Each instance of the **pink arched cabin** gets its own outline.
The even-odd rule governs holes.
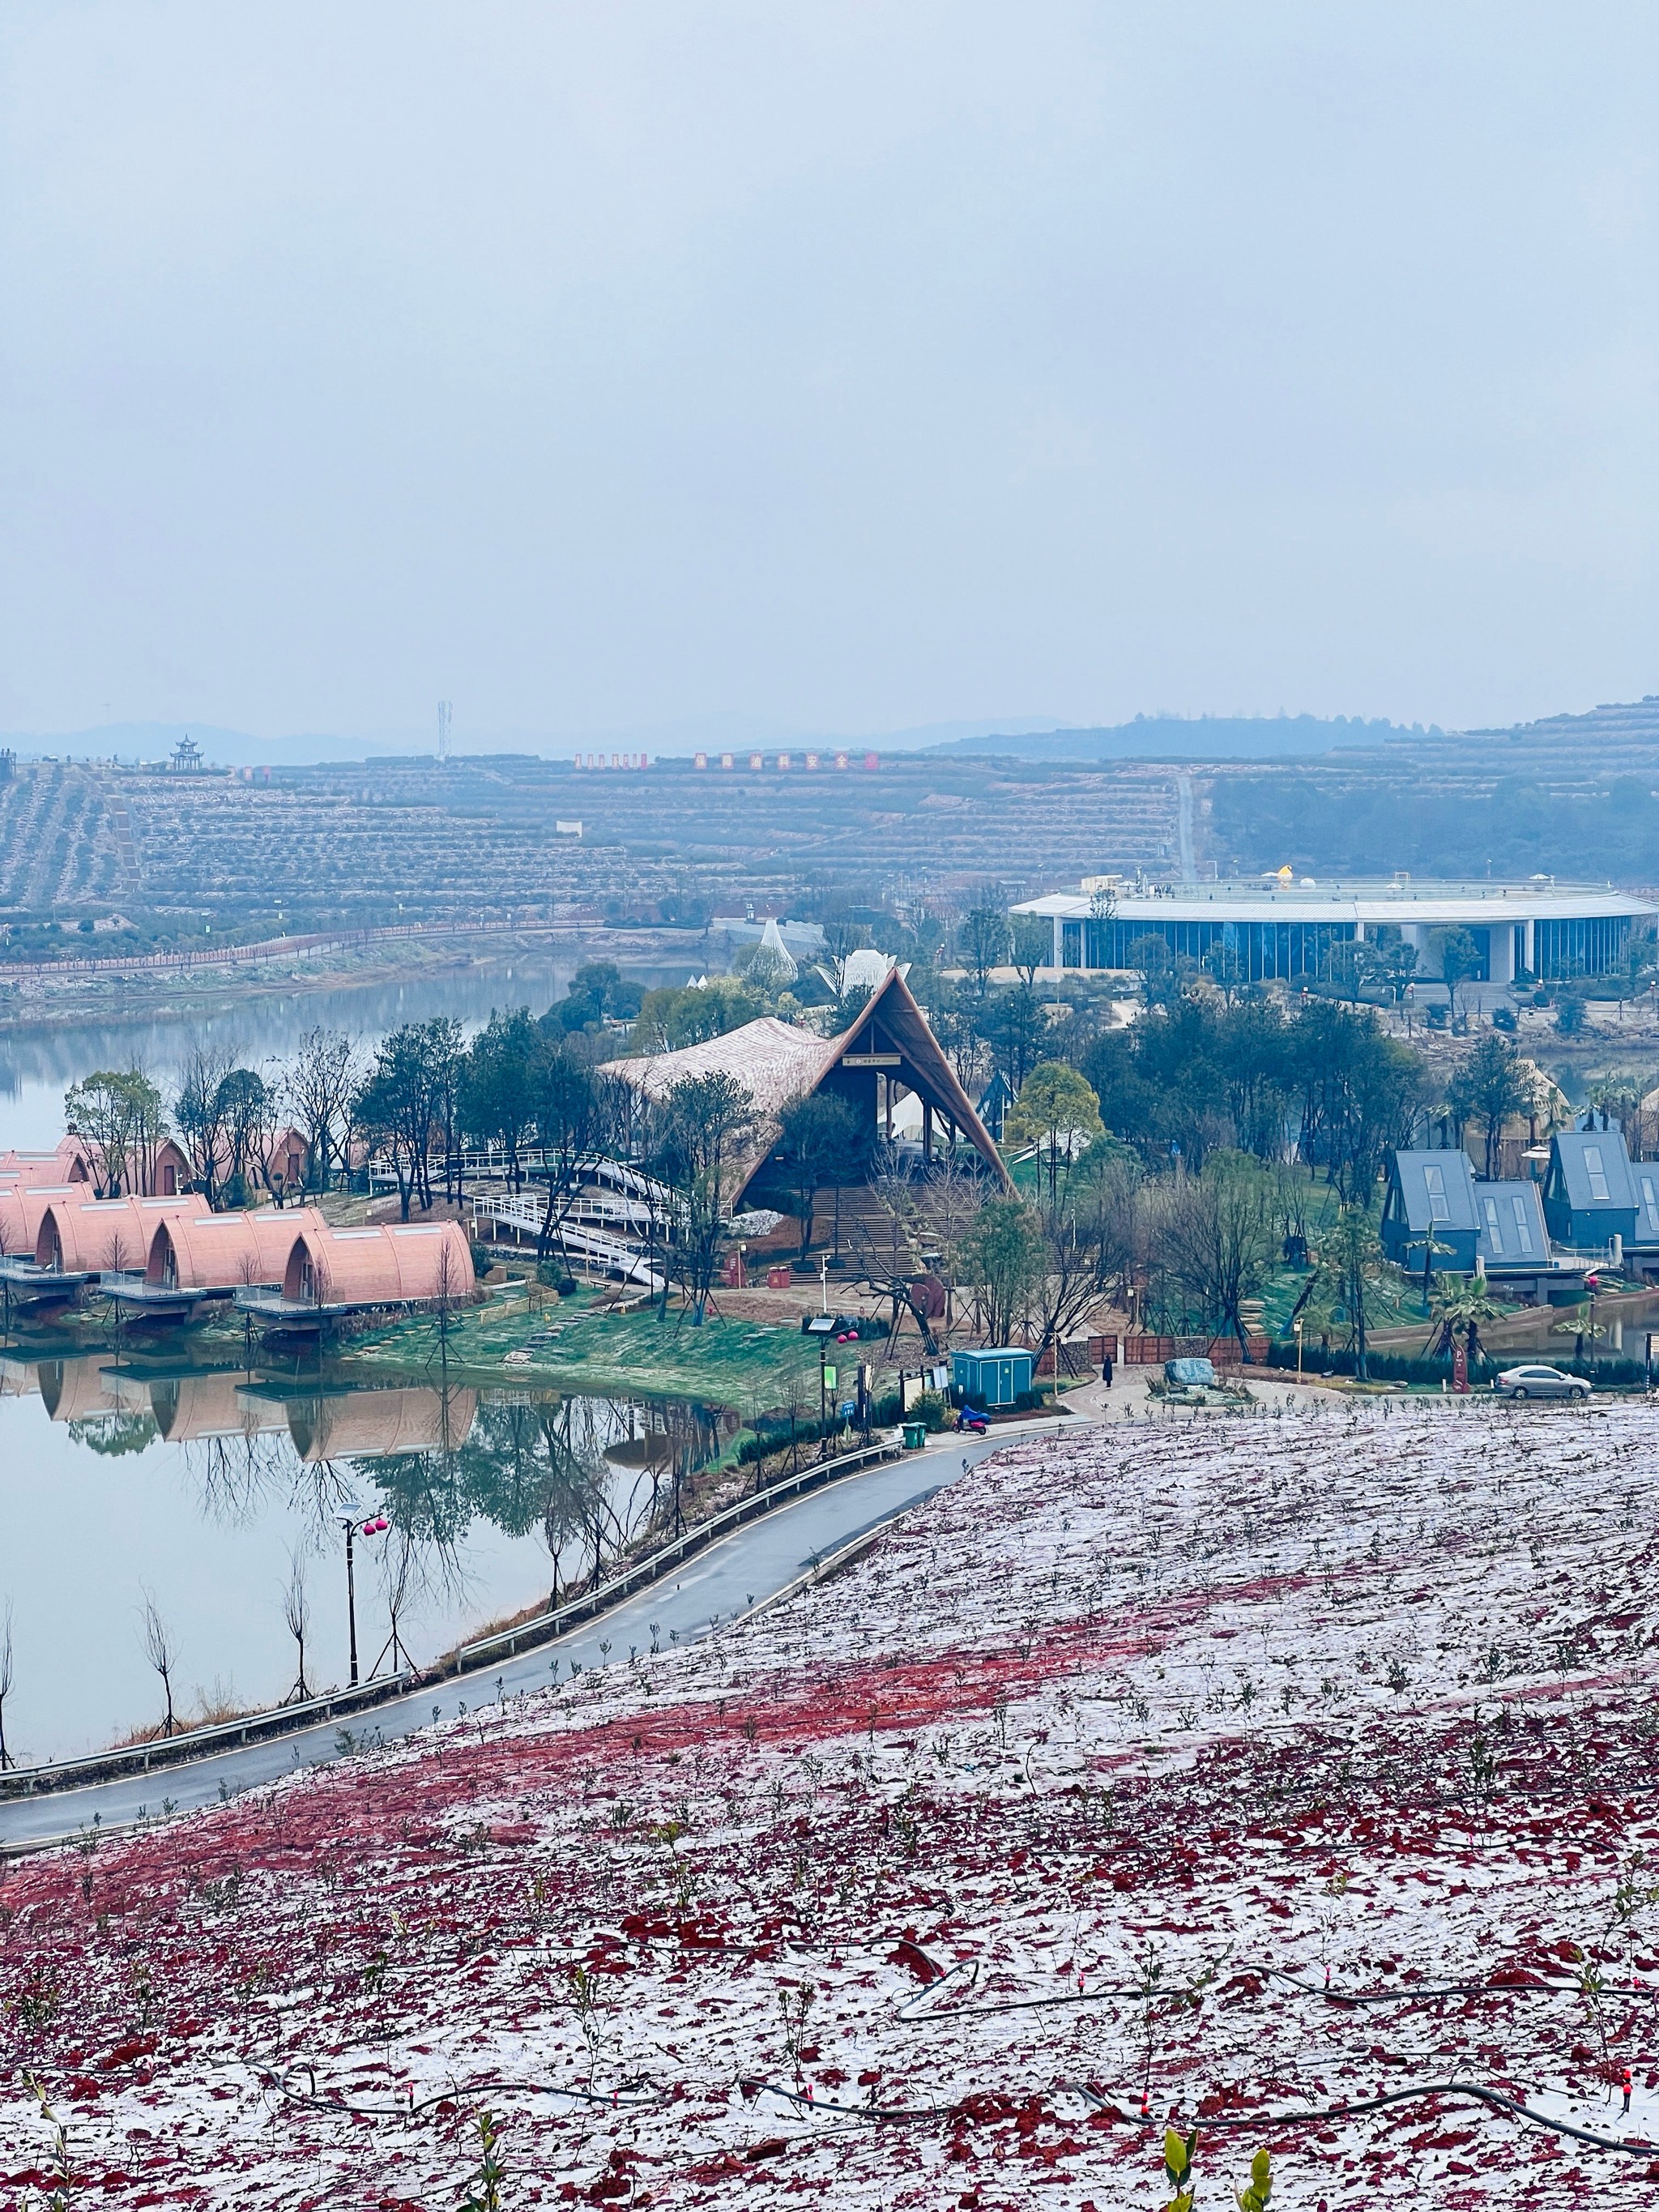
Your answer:
[[[190,1208],[167,1216],[153,1231],[145,1271],[146,1282],[153,1287],[181,1292],[224,1291],[280,1283],[297,1232],[323,1226],[321,1215],[313,1208],[210,1214],[198,1210],[199,1201]]]
[[[455,1221],[331,1229],[314,1218],[291,1238],[282,1279],[283,1299],[292,1304],[343,1305],[470,1301],[477,1294],[469,1240],[463,1227]]]
[[[187,1197],[87,1200],[83,1186],[73,1199],[53,1194],[41,1211],[32,1251],[35,1264],[40,1268],[67,1274],[124,1270],[135,1273],[145,1267],[157,1221],[199,1208],[199,1200]]]

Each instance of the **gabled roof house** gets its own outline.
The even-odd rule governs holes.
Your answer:
[[[1466,1153],[1460,1150],[1398,1151],[1391,1156],[1380,1230],[1382,1247],[1387,1258],[1411,1272],[1421,1272],[1426,1264],[1436,1272],[1474,1273],[1481,1222],[1473,1167]]]
[[[1550,1158],[1545,1182],[1543,1206],[1549,1233],[1557,1243],[1579,1251],[1604,1246],[1616,1235],[1627,1243],[1636,1240],[1638,1209],[1638,1194],[1622,1132],[1613,1130],[1559,1131],[1551,1138]]]
[[[1012,1186],[999,1152],[897,967],[892,966],[848,1030],[833,1037],[767,1016],[702,1043],[664,1054],[608,1062],[603,1071],[659,1102],[685,1078],[728,1073],[749,1092],[757,1110],[756,1133],[733,1174],[730,1204],[737,1211],[778,1148],[782,1109],[799,1097],[822,1091],[845,1097],[872,1135],[890,1127],[892,1108],[901,1090],[915,1093],[922,1103],[923,1153],[932,1152],[937,1121],[964,1138],[1006,1188]]]
[[[1534,1269],[1548,1265],[1549,1243],[1538,1184],[1531,1180],[1476,1182],[1475,1189],[1479,1225],[1477,1252],[1489,1276]]]

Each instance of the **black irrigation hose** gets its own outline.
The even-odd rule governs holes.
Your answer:
[[[1396,2104],[1439,2096],[1475,2100],[1497,2112],[1603,2151],[1650,2157],[1659,2154],[1659,2143],[1607,2137],[1553,2118],[1484,2086],[1455,2080],[1384,2092],[1369,2099],[1294,2112],[1257,2112],[1207,2117],[1193,2123],[1200,2133],[1225,2128],[1280,2129],[1363,2115]],[[850,2106],[817,2098],[769,2081],[750,2081],[740,2085],[749,2094],[764,2091],[807,2111],[832,2112],[840,2117],[900,2123],[948,2119],[958,2114],[959,2106],[915,2107]],[[1124,2125],[1162,2131],[1168,2122],[1121,2115]],[[1106,2101],[1080,2086],[1076,2092],[1103,2110]]]
[[[1592,1994],[1577,1983],[1535,1981],[1522,1983],[1454,1983],[1441,1984],[1404,1984],[1395,1989],[1346,1992],[1305,1983],[1287,1970],[1268,1967],[1243,1969],[1273,1975],[1299,1991],[1346,2007],[1395,2002],[1419,1997],[1521,1996],[1582,1996]],[[1633,1984],[1627,1991],[1606,1984],[1598,1993],[1604,1996],[1653,1996],[1659,1994],[1659,1987],[1647,1984]]]
[[[455,2087],[422,2100],[387,2105],[357,2103],[343,2097],[317,2094],[314,2070],[307,2065],[297,2069],[307,2074],[313,2086],[309,2094],[295,2088],[287,2078],[262,2072],[263,2083],[290,2101],[319,2111],[342,2114],[355,2118],[411,2119],[444,2105],[458,2105],[486,2092],[503,2095],[556,2096],[618,2111],[636,2112],[658,2108],[667,2100],[659,2090],[635,2095],[641,2085],[635,2081],[609,2093],[527,2081],[514,2081],[490,2078]]]
[[[1650,2158],[1659,2154],[1659,2142],[1607,2136],[1552,2117],[1483,2085],[1453,2079],[1377,2093],[1374,2097],[1295,2112],[1217,2114],[1194,2122],[1200,2133],[1243,2128],[1279,2130],[1364,2116],[1395,2105],[1441,2097],[1475,2101],[1498,2113],[1604,2152]],[[639,2096],[637,2081],[608,2093],[489,2078],[407,2104],[367,2105],[316,2094],[314,2071],[307,2066],[313,2092],[302,2093],[278,2076],[265,2075],[265,2083],[291,2100],[313,2109],[360,2118],[412,2119],[440,2106],[471,2101],[481,2094],[562,2097],[617,2111],[638,2112],[660,2108],[671,2100],[659,2091]],[[962,2103],[915,2106],[848,2104],[757,2077],[739,2077],[737,2086],[746,2100],[764,2093],[814,2115],[891,2124],[943,2122],[962,2116]],[[1132,2128],[1161,2132],[1167,2121],[1118,2114],[1119,2124]],[[1106,2100],[1081,2084],[1068,2086],[1099,2110],[1108,2110]]]
[[[1285,1982],[1299,1992],[1346,2008],[1458,1996],[1579,1996],[1587,1994],[1579,1984],[1565,1983],[1462,1983],[1401,1986],[1397,1989],[1349,1993],[1305,1983],[1282,1968],[1243,1966],[1236,1971],[1268,1975]],[[1158,1993],[1139,1985],[1101,1985],[1088,1990],[981,2005],[917,2008],[915,1999],[901,2012],[907,2023],[991,2016],[1027,2010],[1084,2005],[1112,1999],[1144,2000]],[[1626,1993],[1606,1988],[1602,1995],[1659,1996],[1659,1991],[1647,1985],[1640,1985]]]

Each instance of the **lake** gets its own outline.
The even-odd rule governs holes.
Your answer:
[[[328,1689],[349,1680],[349,1634],[343,1520],[388,1519],[384,1534],[354,1536],[357,1638],[362,1676],[388,1662],[392,1617],[413,1662],[425,1664],[490,1623],[541,1602],[592,1564],[596,1536],[605,1555],[671,1505],[674,1484],[718,1452],[725,1423],[714,1411],[690,1405],[618,1401],[532,1391],[483,1392],[422,1385],[340,1391],[258,1369],[134,1369],[104,1353],[64,1359],[0,1358],[0,1621],[10,1603],[15,1683],[3,1712],[7,1747],[15,1759],[64,1758],[98,1748],[162,1717],[164,1692],[144,1654],[143,1615],[149,1600],[176,1648],[174,1706],[194,1715],[281,1701],[298,1680],[298,1647],[284,1618],[284,1595],[297,1571],[307,1596],[307,1686]]]
[[[342,1517],[388,1517],[386,1535],[355,1540],[360,1668],[366,1677],[388,1638],[395,1595],[400,1636],[417,1662],[429,1661],[487,1624],[540,1601],[592,1559],[595,1530],[607,1553],[648,1513],[664,1483],[702,1464],[718,1449],[718,1417],[699,1407],[513,1393],[298,1389],[262,1372],[122,1369],[107,1352],[70,1359],[0,1358],[0,1618],[12,1606],[15,1685],[3,1712],[7,1746],[14,1758],[63,1758],[97,1748],[161,1717],[162,1689],[143,1656],[143,1614],[149,1598],[177,1649],[175,1706],[191,1712],[278,1702],[296,1681],[298,1650],[284,1621],[283,1592],[298,1560],[309,1605],[307,1686],[330,1687],[348,1680],[348,1622]],[[63,1132],[63,1091],[95,1067],[144,1066],[166,1091],[195,1042],[210,1038],[256,1065],[287,1055],[312,1027],[347,1029],[368,1049],[397,1024],[449,1014],[476,1030],[498,1006],[543,1011],[568,989],[574,958],[519,955],[371,985],[260,997],[214,1018],[0,1030],[0,1147],[51,1148]],[[680,969],[629,968],[641,983],[685,980]]]
[[[566,992],[578,962],[574,957],[519,954],[390,981],[255,997],[226,1012],[200,1018],[37,1027],[19,1024],[0,1027],[0,1148],[51,1149],[63,1132],[63,1095],[69,1085],[95,1069],[141,1065],[169,1095],[178,1071],[198,1042],[231,1048],[254,1066],[292,1054],[301,1036],[314,1027],[349,1030],[368,1050],[400,1024],[451,1015],[470,1032],[483,1025],[493,1010],[526,1005],[538,1015]],[[623,972],[642,986],[685,981],[685,968],[629,963]]]

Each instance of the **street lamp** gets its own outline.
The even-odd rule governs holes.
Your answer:
[[[349,1683],[354,1688],[359,1683],[359,1669],[355,1605],[355,1573],[354,1541],[357,1533],[368,1537],[383,1534],[391,1525],[385,1516],[373,1516],[362,1522],[355,1516],[341,1516],[340,1523],[344,1534],[349,1622]]]
[[[1297,1346],[1297,1371],[1298,1382],[1303,1377],[1304,1318],[1299,1315],[1295,1317],[1293,1324]]]

